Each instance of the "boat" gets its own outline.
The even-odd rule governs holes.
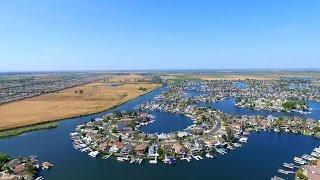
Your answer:
[[[310,161],[313,161],[318,159],[316,158],[315,158],[309,155],[305,154],[300,158]]]
[[[227,149],[234,150],[234,146],[233,148],[230,144],[229,146],[228,144]]]
[[[315,152],[312,152],[311,154],[313,157],[320,158],[320,154]]]
[[[238,143],[233,143],[234,147],[241,147],[242,145]]]
[[[175,165],[176,163],[176,159],[172,157],[170,159],[169,157],[170,163],[170,164]]]
[[[123,157],[117,157],[116,159],[121,162],[124,162],[125,161]]]
[[[206,157],[209,158],[214,158],[214,156],[210,155],[212,154],[206,153]]]
[[[283,163],[283,166],[290,169],[293,169],[294,165],[293,163]]]
[[[221,154],[223,155],[228,153],[224,150],[225,149],[220,148],[217,148],[216,151]]]
[[[286,170],[280,169],[278,169],[278,172],[283,174],[288,175],[289,174]]]
[[[89,153],[89,156],[94,157],[95,157],[100,153],[97,151],[93,151]]]
[[[247,143],[248,138],[246,137],[242,137],[238,140],[240,141],[238,142]]]
[[[152,164],[156,164],[157,163],[157,159],[153,159],[148,161],[150,162],[148,163]]]

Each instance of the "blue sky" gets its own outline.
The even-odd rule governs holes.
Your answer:
[[[69,1],[46,1],[8,0],[0,2],[0,71],[69,70],[148,69],[210,69],[293,68],[320,68],[320,0],[226,0],[214,1],[194,0],[147,0],[83,1],[79,0]]]

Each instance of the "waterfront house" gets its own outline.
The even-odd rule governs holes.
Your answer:
[[[148,134],[148,139],[155,141],[159,138],[158,137],[156,134]]]
[[[168,138],[167,134],[162,133],[158,135],[158,140],[160,141],[164,140]]]
[[[145,153],[148,147],[148,145],[144,143],[142,144],[140,144],[136,146],[134,150],[135,150],[136,154],[139,156],[144,156]]]
[[[126,144],[122,147],[124,148],[121,148],[120,153],[122,155],[129,155],[133,148],[131,144]]]
[[[184,156],[186,153],[185,149],[181,144],[175,143],[174,145],[173,143],[173,148],[175,153],[176,153],[177,156]]]
[[[99,150],[102,152],[108,152],[111,147],[108,142],[105,142],[99,145]]]
[[[165,154],[172,154],[173,152],[173,146],[170,144],[166,144],[162,146],[163,150],[167,153]]]
[[[117,142],[113,144],[120,150],[124,147],[124,143],[122,142]]]
[[[203,140],[199,139],[197,140],[195,140],[195,146],[200,150],[206,149],[205,148],[205,144]]]
[[[184,143],[184,145],[190,152],[191,153],[193,154],[201,152],[199,151],[201,150],[197,148],[194,144],[187,141],[187,142]]]
[[[21,163],[19,159],[12,159],[12,160],[8,162],[8,165],[10,169],[14,169],[15,167],[16,166],[20,164]]]
[[[119,150],[116,145],[112,145],[109,150],[110,153],[115,153],[119,151]]]
[[[184,131],[179,131],[177,134],[178,137],[181,138],[189,135]]]

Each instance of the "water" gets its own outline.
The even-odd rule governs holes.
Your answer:
[[[168,133],[177,131],[182,130],[188,126],[193,124],[193,121],[189,118],[183,115],[170,113],[166,112],[162,112],[150,111],[152,112],[147,112],[156,116],[155,120],[156,121],[146,126],[141,127],[140,130],[146,133],[152,134],[153,133],[157,133],[159,134],[164,133]]]
[[[206,159],[189,163],[179,161],[176,166],[170,166],[159,163],[155,165],[146,163],[139,165],[137,164],[121,163],[113,159],[103,160],[100,158],[92,158],[86,154],[78,151],[73,148],[69,133],[73,132],[77,125],[87,122],[92,118],[100,117],[108,112],[97,113],[97,114],[74,118],[60,122],[58,127],[54,129],[42,130],[6,139],[0,141],[0,151],[9,153],[13,156],[37,155],[39,160],[52,162],[55,166],[49,170],[41,172],[44,178],[49,180],[64,179],[142,179],[185,179],[185,180],[202,178],[211,179],[268,179],[276,174],[283,162],[292,162],[293,157],[312,152],[313,148],[320,145],[319,140],[314,138],[295,134],[277,134],[273,132],[253,133],[249,136],[249,141],[246,145],[231,152],[225,156],[220,155],[215,159]],[[110,111],[131,109],[135,107],[139,104],[147,100],[151,100],[154,96],[161,93],[165,88],[161,88],[131,101],[116,108]],[[159,122],[168,120],[159,116]],[[286,176],[292,179],[292,176]]]
[[[319,120],[320,118],[320,103],[313,101],[307,101],[307,105],[312,109],[310,113],[306,114],[302,114],[298,112],[281,112],[265,110],[257,110],[250,108],[245,108],[239,107],[235,105],[235,99],[233,98],[228,98],[230,99],[226,99],[219,101],[218,101],[211,103],[203,103],[200,105],[205,106],[209,106],[222,111],[228,114],[235,115],[256,115],[265,116],[272,115],[276,117],[287,116],[291,117],[296,116],[304,118],[311,118]]]

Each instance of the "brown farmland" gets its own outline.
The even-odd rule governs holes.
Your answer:
[[[111,108],[159,87],[157,84],[141,83],[125,83],[127,84],[120,83],[110,87],[110,83],[100,82],[93,83],[48,94],[43,95],[36,97],[6,104],[0,106],[0,111],[1,117],[0,122],[0,130],[4,130],[14,128],[46,122],[53,121],[76,116],[98,112]],[[140,87],[148,89],[145,91],[139,90]]]

